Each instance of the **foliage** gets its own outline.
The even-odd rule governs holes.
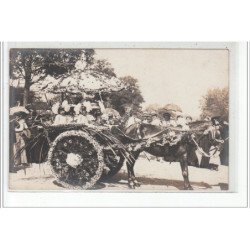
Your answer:
[[[151,104],[146,107],[145,111],[148,113],[156,112],[158,115],[163,116],[167,113],[173,117],[176,117],[182,110],[178,105],[171,103],[162,106],[158,104]]]
[[[111,65],[107,60],[103,59],[105,60],[99,60],[93,61],[93,64],[92,69],[97,72],[103,74],[108,77],[110,78],[112,77],[116,77],[116,75],[114,71],[114,67],[113,69]]]
[[[29,93],[31,85],[39,81],[45,79],[49,75],[56,77],[69,73],[74,67],[76,62],[84,52],[86,61],[89,65],[93,64],[93,60],[94,50],[90,49],[85,50],[73,49],[32,49],[10,49],[10,79],[25,79],[24,87],[23,100],[23,104],[26,105],[29,101]]]
[[[26,105],[31,102],[30,88],[33,84],[43,80],[49,75],[56,78],[63,76],[67,77],[75,67],[75,63],[79,60],[84,58],[86,64],[86,68],[91,70],[94,74],[101,74],[110,79],[116,76],[114,69],[110,63],[106,60],[95,60],[94,56],[96,52],[92,49],[87,49],[83,50],[77,49],[10,49],[10,79],[24,79],[24,87],[18,96],[15,96],[15,99],[23,97],[22,104]],[[139,89],[138,81],[131,76],[121,77],[120,79],[126,87],[122,91],[116,92],[106,93],[104,97],[106,101],[107,106],[115,108],[122,116],[125,112],[126,107],[131,107],[132,111],[137,111],[141,108],[140,105],[144,100]],[[82,57],[83,53],[85,57]]]
[[[226,87],[221,89],[219,88],[209,89],[206,95],[201,98],[200,103],[200,107],[202,112],[201,117],[202,118],[206,117],[207,116],[213,117],[215,116],[219,116],[223,119],[228,121],[229,115],[229,91],[228,87]]]
[[[125,87],[123,90],[117,92],[113,92],[105,95],[104,98],[107,102],[106,106],[110,106],[118,111],[121,115],[125,115],[126,108],[130,107],[132,112],[136,112],[140,110],[141,109],[141,105],[144,100],[138,85],[138,80],[130,76],[124,76],[126,77],[121,77],[120,79],[123,83]]]

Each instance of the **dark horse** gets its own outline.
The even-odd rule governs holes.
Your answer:
[[[135,124],[129,127],[125,132],[126,136],[138,140],[139,147],[135,147],[131,152],[132,155],[131,160],[127,161],[126,162],[128,174],[128,184],[130,188],[134,188],[140,186],[140,183],[136,179],[134,172],[134,167],[135,163],[139,156],[141,152],[145,151],[154,156],[159,157],[163,157],[164,161],[176,162],[180,162],[180,164],[184,181],[184,190],[191,190],[193,189],[189,181],[188,164],[188,158],[189,154],[195,150],[196,146],[193,140],[201,131],[203,132],[207,128],[208,124],[205,122],[201,122],[197,125],[195,122],[193,125],[194,130],[190,124],[191,131],[184,131],[180,128],[172,127],[161,128],[163,127],[156,126],[149,124]]]

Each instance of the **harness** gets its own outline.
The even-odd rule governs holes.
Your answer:
[[[195,137],[191,136],[192,141],[194,142],[199,152],[204,156],[209,158],[213,158],[217,156],[215,155],[218,150],[219,150],[219,147],[218,146],[214,147],[217,149],[214,149],[216,150],[212,149],[213,150],[215,151],[212,153],[208,154],[199,146],[197,142],[194,138]],[[225,141],[229,139],[229,137],[228,137],[224,140],[223,144],[221,141],[221,145],[222,143],[223,145]],[[209,153],[211,151],[210,149]]]

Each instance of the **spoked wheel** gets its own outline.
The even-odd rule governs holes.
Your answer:
[[[96,182],[100,179],[104,166],[103,151],[100,145],[92,136],[85,132],[72,130],[61,133],[53,142],[48,154],[48,162],[51,167],[52,171],[57,178],[57,182],[61,184],[63,187],[71,189],[88,189],[94,186]]]
[[[101,175],[101,180],[104,181],[108,180],[110,178],[119,172],[122,167],[124,162],[124,158],[119,151],[115,151],[115,154],[114,152],[110,150],[104,152],[104,162],[105,164],[102,176]]]

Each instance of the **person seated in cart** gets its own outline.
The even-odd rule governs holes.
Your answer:
[[[189,130],[190,128],[187,124],[185,119],[184,119],[183,115],[178,115],[177,118],[176,124],[177,122],[177,127],[181,128],[183,130]]]
[[[73,107],[70,107],[69,111],[67,112],[65,112],[66,118],[66,124],[69,124],[74,123],[75,119],[75,112]]]
[[[160,126],[162,126],[162,123],[156,112],[152,112],[152,120],[151,125]]]
[[[58,113],[55,117],[55,119],[53,125],[67,124],[67,117],[65,116],[65,112],[64,108],[60,107],[58,109]]]
[[[118,119],[112,114],[109,114],[108,116],[107,125],[111,125],[112,126],[120,124],[119,123]]]
[[[171,121],[170,123],[171,115],[168,113],[164,113],[163,116],[162,126],[166,127],[171,126]]]
[[[188,115],[187,117],[186,115],[186,124],[189,125],[192,121],[192,117]]]
[[[143,124],[149,124],[149,122],[147,118],[148,117],[144,117],[144,119],[142,121]]]
[[[86,108],[88,114],[87,115],[89,122],[96,122],[97,119],[97,117],[99,121],[100,119],[98,117],[102,115],[103,113],[98,103],[96,102],[89,102],[88,105],[84,104]]]
[[[141,123],[141,120],[138,118],[137,117],[135,112],[131,111],[129,115],[129,117],[125,124],[125,129],[127,129],[133,125]]]
[[[87,116],[87,112],[85,107],[83,107],[79,110],[79,114],[77,116],[76,114],[75,121],[77,124],[81,124],[88,125],[89,123]]]

